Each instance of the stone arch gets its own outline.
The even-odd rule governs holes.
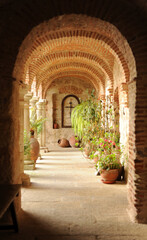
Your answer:
[[[54,74],[50,77],[50,81],[47,80],[47,83],[44,88],[43,94],[43,98],[46,98],[46,93],[51,84],[55,79],[59,79],[59,80],[63,78],[68,76],[77,77],[80,79],[86,81],[84,82],[89,82],[91,81],[93,85],[93,86],[98,93],[100,94],[100,93],[104,95],[104,89],[102,84],[101,86],[100,82],[98,86],[95,82],[95,79],[93,79],[93,76],[89,74],[89,77],[88,75],[87,77],[88,73],[84,74],[86,73],[81,71],[80,72],[76,71],[65,72],[65,71],[63,72],[58,72],[55,74]]]

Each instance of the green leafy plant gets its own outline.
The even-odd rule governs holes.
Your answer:
[[[102,113],[102,102],[101,100],[97,100],[94,93],[94,89],[91,93],[91,94],[87,100],[83,101],[74,108],[72,112],[71,117],[72,126],[76,135],[80,138],[81,142],[81,146],[85,146],[86,144],[90,144],[90,143],[94,136],[99,136],[99,138],[104,131]]]
[[[118,158],[117,157],[115,153],[110,153],[112,154],[105,154],[101,155],[101,156],[98,162],[98,168],[101,170],[99,171],[103,170],[107,170],[107,171],[111,169],[118,169],[122,166],[121,165]]]
[[[121,164],[120,163],[120,158],[122,153],[119,142],[119,132],[116,132],[114,126],[114,109],[109,97],[106,98],[105,106],[103,106],[103,102],[95,97],[94,91],[93,90],[90,96],[86,101],[83,101],[73,109],[71,117],[73,127],[76,135],[78,135],[81,139],[82,145],[82,149],[86,149],[91,159],[94,159],[95,163],[97,160],[97,167],[101,169],[107,169],[107,170],[116,168],[120,168]]]
[[[30,139],[25,129],[24,132],[24,155],[26,156],[30,155]]]
[[[30,124],[30,128],[34,130],[37,134],[37,137],[41,132],[43,127],[43,123],[48,119],[46,118],[40,117],[38,120],[37,117],[36,113],[35,108],[33,108],[31,109]]]

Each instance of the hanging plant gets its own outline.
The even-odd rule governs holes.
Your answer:
[[[94,94],[94,89],[91,93],[91,94],[87,100],[83,101],[74,108],[72,112],[71,117],[72,126],[76,135],[81,139],[83,144],[85,145],[90,141],[91,141],[94,136],[97,135],[101,136],[101,135],[104,131],[103,125],[102,110],[102,102],[101,100],[97,100]]]

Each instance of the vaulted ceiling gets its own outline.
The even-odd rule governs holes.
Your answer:
[[[44,93],[50,85],[51,82],[58,78],[70,76],[76,76],[85,81],[92,83],[95,88],[103,94],[107,85],[110,89],[113,89],[114,77],[114,68],[117,64],[122,73],[121,80],[122,82],[126,82],[130,80],[130,66],[135,65],[132,53],[126,40],[114,26],[102,20],[82,15],[70,14],[72,15],[65,15],[56,17],[37,26],[30,32],[21,45],[15,66],[13,74],[15,78],[28,83],[30,87],[35,78],[36,84],[37,91],[41,85]]]

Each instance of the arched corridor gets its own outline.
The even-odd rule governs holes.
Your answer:
[[[46,119],[42,126],[42,133],[37,136],[43,153],[58,145],[58,140],[62,138],[70,138],[74,133],[71,127],[71,112],[78,102],[77,98],[83,100],[88,99],[88,95],[94,88],[96,93],[96,99],[102,101],[104,111],[109,111],[108,106],[112,104],[114,118],[112,122],[113,129],[120,137],[120,143],[125,146],[125,152],[127,156],[125,164],[126,178],[126,185],[120,184],[109,186],[98,184],[100,189],[109,195],[111,188],[118,202],[124,200],[125,214],[124,218],[132,230],[132,235],[127,235],[129,240],[136,235],[140,225],[134,225],[127,220],[129,215],[134,223],[147,223],[147,93],[147,70],[146,66],[147,58],[147,9],[146,0],[80,0],[22,0],[3,0],[0,4],[0,23],[1,27],[0,36],[0,124],[1,131],[0,140],[0,184],[24,184],[29,181],[30,172],[24,172],[30,163],[24,156],[24,130],[29,134],[31,118],[34,112],[35,120],[42,118]],[[27,206],[27,202],[22,200],[32,197],[28,195],[31,190],[37,195],[37,187],[43,187],[39,191],[44,192],[47,185],[47,194],[49,194],[48,181],[53,184],[50,174],[41,178],[41,174],[53,167],[62,165],[65,172],[61,171],[61,180],[57,172],[54,188],[58,183],[59,189],[64,175],[68,174],[69,169],[72,165],[74,170],[79,171],[78,177],[83,179],[84,194],[86,194],[84,182],[87,178],[84,174],[87,170],[91,177],[87,185],[89,193],[94,190],[90,185],[90,181],[94,181],[94,185],[97,185],[97,177],[90,174],[93,169],[87,166],[82,171],[78,164],[74,168],[74,164],[64,164],[59,161],[50,162],[51,152],[45,154],[50,158],[38,161],[38,168],[32,172],[32,179],[36,180],[36,184],[31,184],[30,189],[23,189],[23,193],[15,203],[18,213]],[[95,227],[92,226],[93,231],[97,231],[94,215],[88,215],[88,211],[82,221],[91,220]],[[94,199],[96,220],[100,216],[99,208]],[[91,239],[99,239],[102,235],[95,233],[91,231]],[[73,224],[66,232],[75,231],[80,225]],[[23,213],[20,225],[30,218]],[[118,187],[122,190],[123,196],[115,194]],[[98,230],[103,232],[104,225],[98,221],[100,225]],[[120,222],[115,229],[124,226],[120,217]],[[34,216],[35,208],[30,221],[37,221]],[[122,205],[120,205],[114,219],[118,216]],[[125,235],[121,229],[120,240]],[[65,188],[61,194],[65,192],[67,182],[65,177]],[[84,199],[91,200],[88,196],[83,195]],[[35,240],[39,240],[38,236],[34,235]],[[113,213],[109,222],[113,221]],[[103,214],[106,221],[108,216]],[[76,216],[76,207],[73,211]],[[81,157],[82,165],[85,165]],[[33,169],[35,164],[31,162]],[[41,180],[45,182],[41,186]],[[81,208],[81,214],[85,212]],[[47,216],[44,211],[44,219]],[[144,230],[144,224],[140,229]],[[75,183],[71,182],[76,189]],[[103,197],[98,199],[102,201]],[[126,213],[128,208],[128,216]],[[50,214],[54,214],[54,210]]]
[[[89,160],[84,158],[81,152],[77,149],[63,149],[59,148],[56,150],[45,154],[42,159],[37,161],[36,167],[36,171],[28,171],[31,177],[32,185],[28,188],[22,188],[22,212],[19,218],[20,231],[17,236],[13,233],[4,233],[1,237],[2,240],[20,240],[24,240],[28,239],[33,240],[100,240],[146,240],[147,230],[146,225],[140,225],[133,223],[131,223],[127,212],[127,186],[123,182],[119,182],[109,185],[101,183],[100,176],[95,176],[95,171],[94,166]]]

